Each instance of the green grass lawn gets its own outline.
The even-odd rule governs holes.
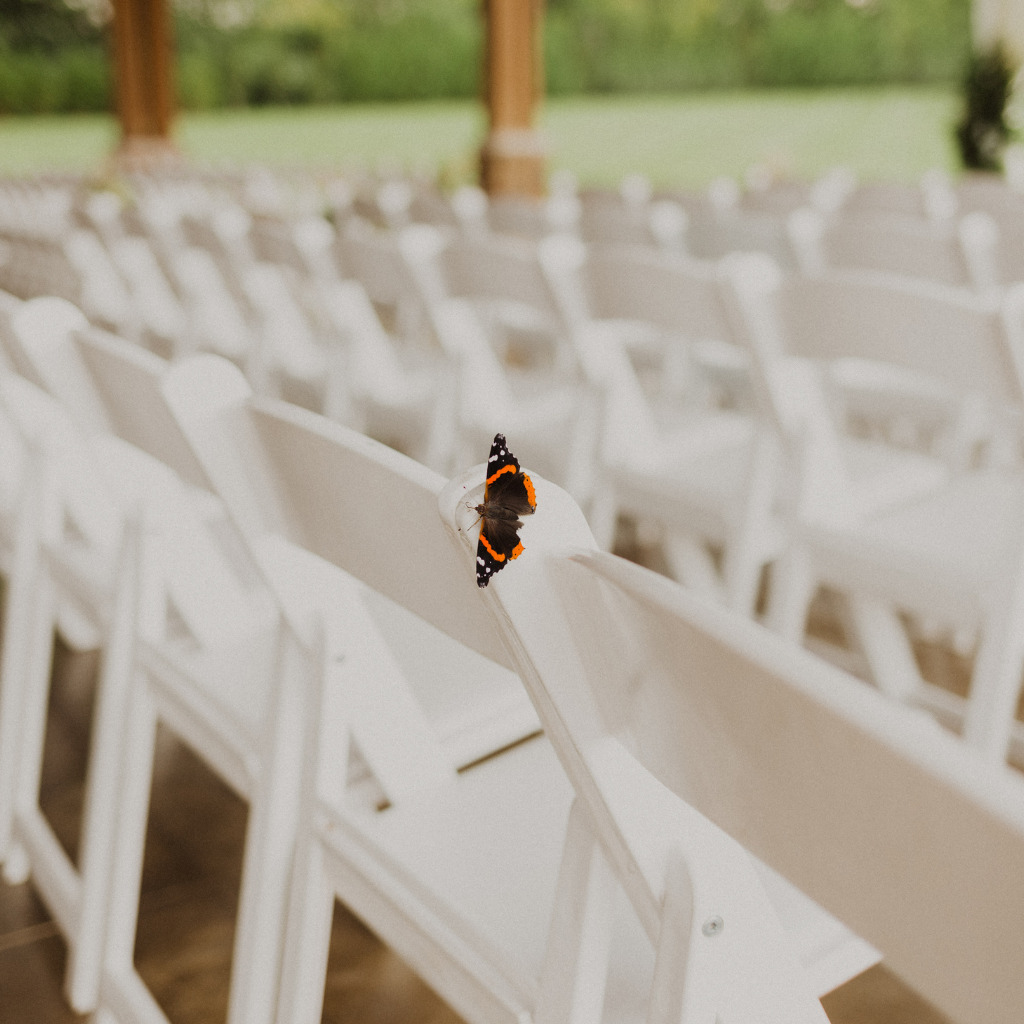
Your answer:
[[[630,171],[642,170],[658,183],[700,186],[719,175],[742,175],[753,163],[764,163],[784,174],[806,178],[842,162],[865,178],[913,180],[932,166],[957,170],[951,127],[959,105],[954,91],[937,88],[891,88],[868,90],[738,92],[656,96],[573,97],[548,100],[539,120],[548,141],[551,168],[571,168],[583,183],[613,183]],[[484,129],[483,113],[477,103],[448,102],[220,111],[181,115],[176,138],[185,155],[210,165],[261,162],[277,166],[356,167],[387,165],[408,169],[441,170],[447,181],[469,180],[474,173],[475,153]],[[100,171],[116,139],[116,124],[110,116],[0,118],[0,173],[21,174],[49,170]]]

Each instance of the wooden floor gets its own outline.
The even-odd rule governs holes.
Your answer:
[[[174,1024],[220,1024],[225,1018],[229,966],[246,810],[245,805],[184,748],[164,736],[159,744],[146,856],[136,959],[140,972]],[[323,1021],[363,1024],[456,1024],[460,1019],[355,918],[339,906],[336,911]],[[61,995],[64,945],[55,925],[29,885],[0,885],[0,1024],[68,1024],[86,1019],[70,1012]],[[96,660],[91,654],[73,654],[57,645],[41,804],[70,853],[74,854],[81,807],[83,770]],[[832,1024],[942,1024],[943,1019],[881,967],[870,970],[826,998],[824,1005]]]

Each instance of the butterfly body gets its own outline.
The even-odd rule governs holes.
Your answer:
[[[474,509],[481,518],[480,536],[477,547],[477,584],[485,588],[492,576],[521,554],[523,547],[518,537],[518,531],[523,525],[521,517],[535,513],[536,501],[532,480],[522,471],[518,461],[508,448],[504,435],[498,433],[494,439],[488,461],[483,502]]]

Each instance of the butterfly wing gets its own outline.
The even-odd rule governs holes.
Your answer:
[[[508,448],[504,435],[498,433],[494,439],[488,461],[484,497],[484,506],[492,505],[515,513],[517,517],[535,513],[536,501],[533,485],[528,475],[522,473],[520,463]]]
[[[494,437],[488,462],[483,505],[479,506],[482,518],[477,551],[477,582],[480,587],[485,587],[492,576],[520,554],[523,549],[517,533],[522,524],[519,517],[533,514],[537,506],[532,480],[522,472],[518,461],[508,448],[504,435],[498,434]]]
[[[485,517],[482,521],[477,549],[477,582],[480,587],[486,587],[491,577],[520,555],[523,548],[518,536],[519,521],[489,519]]]

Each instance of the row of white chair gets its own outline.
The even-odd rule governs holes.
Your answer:
[[[414,233],[395,239],[351,233],[340,240],[345,258],[360,267],[373,298],[413,294],[421,320],[442,339],[458,372],[405,376],[387,366],[387,344],[375,345],[371,329],[341,369],[365,384],[334,399],[334,413],[399,443],[442,469],[469,446],[479,449],[500,426],[516,430],[529,461],[584,502],[603,546],[611,546],[616,518],[628,514],[662,536],[675,576],[749,613],[754,609],[767,564],[777,561],[767,618],[791,636],[800,637],[815,584],[839,585],[853,607],[851,626],[874,678],[892,693],[928,702],[952,725],[963,711],[943,690],[922,686],[893,607],[924,620],[950,620],[960,634],[980,636],[973,704],[988,724],[967,732],[999,757],[1015,731],[1013,708],[1020,658],[1009,641],[1015,619],[996,628],[989,567],[1014,565],[1015,545],[984,502],[955,496],[1016,487],[1014,470],[998,469],[960,479],[959,473],[988,435],[977,427],[979,404],[998,416],[1018,403],[1012,340],[1020,325],[1013,297],[982,299],[855,274],[780,281],[736,317],[727,291],[748,288],[741,260],[725,266],[613,250],[591,251],[574,267],[553,257],[559,247],[461,237],[437,243],[430,272]],[[789,356],[814,360],[855,418],[904,422],[938,437],[944,460],[893,451],[889,446],[836,437],[819,384]],[[530,382],[540,393],[518,401],[490,345],[480,346],[481,323],[501,332],[506,349],[545,337],[555,355]],[[712,377],[746,393],[747,408],[721,410],[690,401],[679,423],[679,367],[697,361],[701,384]],[[675,406],[675,423],[666,431],[636,377],[635,358],[653,355]],[[932,580],[947,579],[951,560],[975,567],[974,601],[942,602]],[[852,548],[864,575],[807,568],[803,536],[813,536],[824,567],[835,547]],[[897,559],[892,552],[923,541],[914,517],[946,532],[922,555]],[[863,359],[917,373],[913,381],[864,373]],[[551,387],[550,367],[573,364],[578,371]],[[373,315],[355,292],[348,300],[372,329]],[[984,538],[994,557],[966,559]],[[884,554],[871,534],[884,522],[888,532]],[[910,571],[916,589],[910,601],[903,576]],[[998,636],[997,657],[980,655]],[[886,614],[863,612],[867,598]],[[478,320],[459,302],[472,301]]]
[[[522,530],[527,553],[481,593],[474,580],[471,506],[483,490],[483,466],[446,481],[419,465],[310,412],[254,396],[235,366],[205,355],[170,366],[129,344],[84,326],[66,337],[60,365],[83,367],[105,426],[10,371],[0,378],[1,409],[29,452],[8,594],[5,638],[2,691],[0,838],[8,873],[29,869],[69,941],[69,993],[79,1010],[98,1000],[98,1021],[163,1021],[131,961],[155,723],[161,722],[192,747],[252,804],[231,989],[231,1021],[319,1020],[331,906],[341,897],[468,1020],[824,1021],[816,996],[865,967],[877,956],[769,869],[779,870],[886,952],[893,967],[954,1021],[1011,1020],[1020,1004],[1021,855],[1024,850],[1024,784],[1004,766],[987,765],[954,738],[745,620],[693,601],[673,583],[596,550],[580,511],[560,488],[536,478],[538,512]],[[61,601],[83,597],[106,646],[89,767],[83,854],[77,871],[45,836],[36,801],[47,644]],[[502,749],[537,728],[520,683],[525,683],[545,735]]]

